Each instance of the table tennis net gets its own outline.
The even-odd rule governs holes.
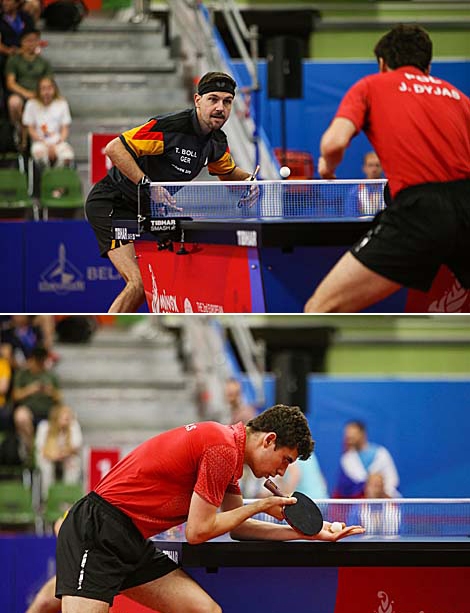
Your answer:
[[[401,499],[360,499],[356,500],[346,499],[332,499],[316,500],[325,520],[344,522],[348,525],[361,525],[366,527],[366,535],[386,538],[401,537],[470,537],[470,499]],[[183,524],[156,535],[155,540],[184,540],[184,533],[185,525]],[[280,524],[284,523],[265,513],[254,515],[254,519]],[[244,504],[255,501],[251,499],[245,499]]]
[[[324,180],[296,181],[223,182],[218,180],[183,183],[153,183],[139,188],[139,215],[145,216],[150,215],[151,219],[166,217],[189,217],[193,219],[221,219],[324,218],[358,218],[371,217],[384,208],[385,204],[383,194],[386,181],[382,180],[367,181],[347,180],[323,181]],[[174,199],[179,210],[168,204],[161,189],[166,190]]]
[[[316,500],[325,520],[344,522],[348,525],[361,525],[365,527],[368,535],[379,536],[425,536],[429,537],[470,536],[470,499],[400,499],[362,499],[358,500],[340,499]],[[261,514],[256,518],[277,523],[275,519],[266,514]]]

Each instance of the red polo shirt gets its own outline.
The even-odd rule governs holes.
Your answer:
[[[412,65],[394,70],[365,77],[350,88],[339,106],[336,116],[346,118],[354,122],[357,132],[364,131],[381,161],[385,175],[388,179],[392,196],[403,188],[422,183],[451,181],[470,177],[470,99],[448,82],[424,73]]]
[[[128,515],[146,539],[187,520],[192,493],[197,492],[202,498],[214,506],[219,507],[226,493],[242,494],[237,481],[242,477],[246,434],[244,425],[240,423],[228,426],[213,422],[203,422],[183,426],[155,436],[139,446],[114,466],[96,487],[96,493]]]

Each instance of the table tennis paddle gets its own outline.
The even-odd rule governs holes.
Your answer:
[[[297,498],[297,503],[292,505],[288,505],[283,508],[283,514],[288,524],[297,531],[308,536],[312,536],[320,532],[323,527],[323,517],[320,510],[313,500],[299,491],[295,491],[291,496]],[[263,485],[275,496],[288,497],[280,491],[276,484],[271,479],[267,479]]]
[[[250,193],[251,188],[249,187],[245,189],[243,194],[240,198],[238,202],[238,207],[242,207],[246,202],[249,199]],[[257,165],[249,178],[249,181],[254,181],[260,169],[260,165]]]

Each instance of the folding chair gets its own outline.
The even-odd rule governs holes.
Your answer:
[[[0,168],[0,217],[5,218],[9,218],[21,216],[26,218],[30,212],[37,221],[39,217],[37,205],[28,193],[28,183],[26,174],[22,172],[17,168]]]
[[[43,212],[43,219],[47,220],[49,216],[49,210],[53,209],[57,216],[62,217],[74,217],[76,212],[83,209],[84,203],[81,180],[79,173],[76,169],[69,167],[61,168],[48,168],[43,170],[40,180],[40,202]]]
[[[25,486],[19,481],[5,481],[0,483],[0,526],[9,529],[26,529],[34,527],[36,532],[36,514],[33,506],[31,489]]]
[[[61,516],[78,500],[84,495],[84,490],[82,484],[68,484],[60,482],[54,482],[49,488],[43,516],[43,521],[46,526],[52,526],[57,519]]]

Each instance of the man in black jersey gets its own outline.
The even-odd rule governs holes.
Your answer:
[[[112,227],[113,219],[136,218],[138,185],[149,182],[192,181],[207,164],[210,175],[216,175],[221,180],[231,181],[250,180],[250,173],[237,167],[230,153],[226,135],[221,129],[229,118],[237,84],[228,74],[217,72],[208,72],[200,79],[194,99],[194,108],[154,117],[144,124],[126,131],[107,145],[105,152],[113,164],[106,177],[95,185],[88,196],[86,204],[86,215],[97,237],[101,255],[109,258],[127,284],[111,305],[109,312],[136,312],[145,300],[144,288],[136,258],[133,242],[128,240],[114,240]],[[161,192],[162,203],[170,207],[175,206],[176,200],[163,188]]]

